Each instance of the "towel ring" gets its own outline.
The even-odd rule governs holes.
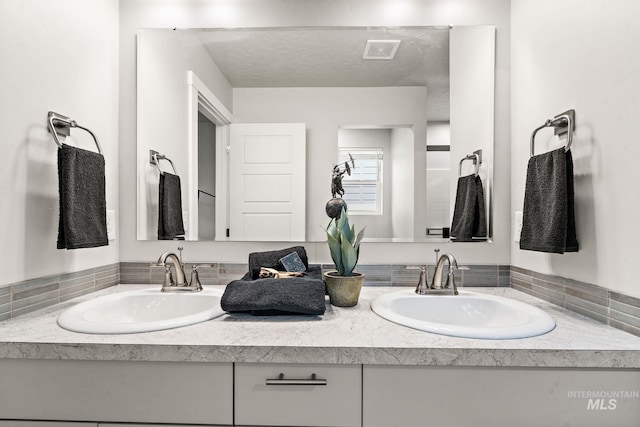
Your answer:
[[[177,176],[177,171],[171,159],[170,159],[164,155],[157,152],[153,150],[150,150],[150,163],[156,167],[161,175],[165,172],[161,169],[160,164],[160,160],[165,160],[169,162],[173,170],[175,176],[176,174]]]
[[[473,160],[473,162],[476,167],[474,175],[475,176],[477,177],[479,173],[480,163],[480,157],[478,154],[474,153],[466,156],[462,159],[460,160],[459,165],[459,171],[458,176],[460,177],[461,175],[462,165],[464,161],[469,160]]]
[[[542,125],[536,128],[533,132],[530,139],[530,155],[532,158],[535,154],[535,136],[538,131],[546,127],[552,127],[556,128],[556,134],[564,133],[562,132],[558,132],[557,128],[565,127],[566,125],[567,131],[567,143],[565,147],[565,152],[569,151],[572,143],[572,137],[575,124],[573,114],[571,114],[572,109],[570,112],[564,113],[557,116],[553,119],[549,119]]]
[[[93,138],[98,150],[98,153],[103,154],[102,150],[97,137],[92,131],[85,127],[78,125],[76,121],[55,112],[49,111],[48,114],[48,123],[49,131],[52,135],[56,144],[60,149],[64,144],[59,140],[58,135],[70,136],[70,128],[78,128],[84,130],[90,134]]]

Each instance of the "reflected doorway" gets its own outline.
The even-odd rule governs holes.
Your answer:
[[[203,114],[198,111],[198,240],[215,240],[215,218],[216,196],[216,125]]]

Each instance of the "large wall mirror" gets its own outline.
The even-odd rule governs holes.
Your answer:
[[[491,241],[493,156],[495,28],[490,26],[436,27],[342,27],[211,29],[143,29],[137,33],[137,90],[138,240],[158,240],[160,222],[169,215],[181,216],[185,231],[179,238],[190,240],[242,241],[325,241],[325,204],[331,197],[332,168],[353,154],[357,168],[344,180],[354,224],[367,227],[366,239],[378,241],[422,241],[446,238],[452,219],[458,177],[477,172],[483,183],[488,233],[484,241]],[[181,203],[175,201],[175,192],[159,197],[160,174],[178,174]],[[476,152],[482,156],[461,161]]]

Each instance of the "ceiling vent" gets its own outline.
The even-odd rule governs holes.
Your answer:
[[[368,60],[389,60],[393,59],[399,47],[401,40],[368,40],[363,55],[363,59]]]

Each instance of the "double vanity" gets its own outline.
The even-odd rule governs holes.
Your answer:
[[[91,315],[84,320],[109,324],[108,313],[117,305],[120,324],[152,324],[161,320],[139,307],[187,300],[161,312],[180,318],[195,299],[219,298],[224,287],[207,286],[202,293],[160,292],[160,286],[120,285],[4,322],[0,331],[0,421],[0,427],[34,425],[31,420],[43,420],[42,426],[109,426],[119,423],[225,426],[379,426],[444,425],[509,426],[535,417],[539,425],[559,425],[564,421],[583,426],[632,425],[629,420],[640,420],[640,339],[509,288],[475,288],[473,293],[461,288],[459,295],[415,295],[412,288],[364,287],[357,307],[339,308],[328,305],[324,316],[257,316],[208,312],[211,319],[186,326],[143,333],[77,333],[61,328],[57,322],[79,307]],[[433,301],[432,312],[456,299],[458,307],[440,311],[462,320],[465,314],[474,315],[476,327],[484,303],[494,312],[507,299],[506,311],[525,307],[548,314],[556,323],[550,332],[522,339],[484,339],[455,337],[402,326],[398,318],[389,321],[373,312],[386,304],[391,313],[413,316],[407,301]],[[491,329],[503,321],[497,315]]]
[[[364,287],[357,307],[339,308],[328,305],[324,316],[258,316],[207,312],[212,320],[146,333],[74,333],[58,326],[59,315],[84,307],[85,319],[109,324],[107,313],[115,306],[127,312],[117,313],[122,324],[150,324],[163,320],[139,309],[150,302],[170,319],[192,314],[185,308],[198,305],[187,299],[216,301],[224,287],[208,286],[200,293],[160,292],[160,286],[120,285],[4,322],[0,332],[0,421],[0,426],[27,426],[18,420],[46,420],[45,426],[109,426],[115,423],[226,426],[363,426],[458,425],[491,426],[524,425],[523,420],[536,418],[536,425],[633,425],[630,421],[640,419],[640,339],[509,288],[474,288],[474,293],[461,288],[458,295],[415,295],[412,288]],[[469,314],[476,329],[501,329],[505,319],[538,318],[516,311],[502,318],[497,311],[531,309],[531,313],[548,315],[556,322],[549,332],[521,339],[485,339],[456,337],[405,326],[397,316],[416,317],[413,302],[435,301],[428,309],[436,316],[455,315],[448,320],[417,318],[422,324],[460,321],[458,326],[471,327],[461,320]],[[181,313],[162,308],[169,297],[184,300]],[[485,307],[496,316],[485,325],[481,324]],[[437,311],[453,303],[457,306]]]

